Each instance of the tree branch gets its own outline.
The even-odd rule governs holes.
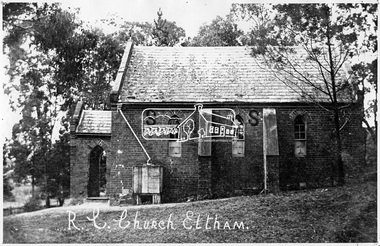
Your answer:
[[[324,73],[322,69],[323,69],[327,72],[329,72],[326,67],[324,67],[322,63],[319,60],[317,56],[313,51],[312,53],[312,44],[310,44],[311,46],[311,51],[308,50],[306,46],[305,49],[308,51],[306,52],[310,52],[310,55],[313,56],[314,56],[314,60],[317,64],[318,65],[318,69],[320,73],[322,76],[325,86],[326,86],[327,94],[332,102],[333,100],[333,99],[329,86],[327,78],[326,78]]]
[[[334,76],[336,76],[341,68],[344,64],[349,54],[349,53],[347,50],[345,54],[344,53],[344,58],[342,59],[340,58],[338,62],[336,68],[335,66],[335,71]],[[340,57],[342,57],[341,55]]]
[[[300,81],[307,84],[308,85],[321,92],[324,94],[329,96],[329,93],[325,91],[314,82],[312,81],[308,78],[301,72],[295,67],[294,63],[290,61],[288,57],[285,56],[278,51],[277,53],[283,58],[285,58],[287,63],[295,73],[299,75],[301,77],[298,77],[292,73],[285,70],[286,69],[281,70],[288,74]]]
[[[290,89],[301,97],[304,98],[305,96],[311,100],[313,104],[315,104],[326,111],[331,113],[333,112],[329,109],[325,107],[309,93],[308,93],[302,88],[297,84],[283,78],[278,76],[278,70],[274,70],[270,65],[271,64],[266,58],[264,54],[263,56],[264,62],[266,65],[266,67],[261,66],[261,64],[255,59],[256,64],[262,69],[267,69],[269,68],[274,76],[280,81],[290,88]],[[293,87],[293,86],[297,88],[296,89],[294,88]]]

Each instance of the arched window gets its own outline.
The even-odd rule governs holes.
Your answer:
[[[306,138],[307,134],[306,127],[306,123],[305,119],[303,115],[298,115],[294,120],[294,132],[295,152],[295,156],[298,157],[302,157],[306,156]]]
[[[243,118],[239,115],[237,115],[236,118],[236,122],[238,126],[237,133],[237,138],[240,139],[244,139],[244,122]]]
[[[300,115],[299,115],[295,118],[294,123],[294,128],[295,140],[306,140],[306,123],[305,125],[304,117]]]
[[[89,166],[89,172],[88,187],[87,185],[88,191],[88,197],[94,197],[105,196],[106,194],[106,153],[102,147],[98,145],[94,147],[94,149],[90,152],[89,161],[90,161]]]
[[[245,147],[245,135],[244,122],[243,118],[239,115],[237,115],[235,120],[235,124],[238,126],[237,131],[236,138],[233,139],[232,146],[232,156],[235,157],[244,157]]]
[[[178,142],[178,133],[174,134],[170,134],[170,138],[174,139],[173,140],[169,140],[169,156],[174,157],[181,157],[181,142]],[[174,114],[168,122],[169,125],[174,125],[178,126],[180,124],[180,120],[178,116]]]

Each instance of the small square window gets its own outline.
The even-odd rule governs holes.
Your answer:
[[[295,156],[298,157],[305,157],[306,155],[306,141],[302,140],[296,140],[295,143],[295,147],[294,152],[295,150]]]
[[[169,156],[174,157],[181,157],[181,142],[173,141],[169,141]]]
[[[232,156],[235,157],[244,157],[245,147],[245,141],[243,140],[234,140],[232,143]]]

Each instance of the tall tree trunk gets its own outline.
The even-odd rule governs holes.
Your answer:
[[[343,164],[342,153],[342,143],[340,134],[340,130],[339,115],[338,109],[336,109],[334,113],[334,119],[336,135],[335,137],[336,139],[337,150],[336,157],[336,163],[338,170],[338,183],[339,185],[343,185],[345,183],[344,162]]]
[[[333,53],[332,48],[333,44],[331,43],[330,30],[330,25],[327,30],[327,41],[329,60],[330,72],[329,70],[330,76],[332,89],[333,105],[334,115],[335,137],[337,150],[336,151],[336,160],[335,160],[338,173],[338,183],[339,185],[343,185],[345,176],[344,171],[344,165],[342,157],[342,143],[340,133],[339,111],[339,107],[338,103],[336,83],[335,76],[335,65],[333,59]]]
[[[32,156],[32,166],[31,170],[32,186],[32,198],[35,198],[35,169],[34,156]]]
[[[47,167],[47,163],[45,160],[45,166],[44,164],[45,170],[43,171],[45,171],[44,175],[45,183],[45,193],[46,197],[45,204],[46,208],[49,208],[50,206],[50,200],[48,188],[48,180]]]
[[[34,171],[32,174],[32,198],[35,198],[35,182]]]
[[[50,207],[50,199],[48,189],[48,184],[47,186],[48,182],[48,178],[46,173],[44,176],[45,176],[45,189],[46,189],[45,193],[46,197],[45,202],[45,207],[48,208]]]

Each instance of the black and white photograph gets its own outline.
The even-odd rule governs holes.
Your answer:
[[[374,1],[360,2],[279,2],[218,0],[82,0],[54,1],[2,1],[2,34],[1,139],[3,163],[2,176],[2,244],[158,244],[235,243],[254,244],[313,243],[364,245],[377,245],[379,241],[377,213],[377,139],[378,3]]]

